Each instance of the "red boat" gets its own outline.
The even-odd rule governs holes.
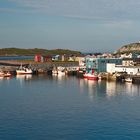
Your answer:
[[[98,75],[96,74],[95,73],[93,69],[91,73],[86,73],[83,75],[85,79],[86,78],[89,80],[98,80]]]
[[[86,73],[83,75],[85,79],[86,78],[89,80],[98,80],[98,75],[93,74],[89,73]]]

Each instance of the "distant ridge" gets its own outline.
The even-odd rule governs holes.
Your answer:
[[[119,49],[118,49],[116,53],[135,53],[133,52],[140,54],[140,42],[136,42],[138,43],[133,43],[126,45],[123,46]]]
[[[28,49],[14,48],[3,48],[1,49],[0,50],[0,56],[18,56],[16,55],[20,56],[23,55],[27,56],[31,55],[29,56],[33,56],[37,54],[46,55],[54,55],[59,54],[59,55],[63,54],[67,54],[78,55],[82,53],[78,51],[76,51],[65,49],[55,49],[51,50],[36,48],[32,49]]]

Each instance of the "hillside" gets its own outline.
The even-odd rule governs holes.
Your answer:
[[[71,50],[61,49],[56,49],[52,50],[42,49],[37,48],[31,49],[27,49],[13,48],[4,48],[0,49],[0,55],[3,56],[14,56],[19,55],[17,56],[24,55],[28,55],[26,56],[32,55],[30,56],[38,54],[44,55],[48,55],[61,54],[69,54],[78,55],[82,53],[80,52]]]
[[[140,54],[140,43],[130,43],[132,44],[125,45],[121,47],[121,48],[117,50],[117,53],[133,53],[134,52]]]

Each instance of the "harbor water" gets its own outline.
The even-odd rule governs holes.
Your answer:
[[[140,85],[136,84],[128,83],[121,83],[102,81],[94,81],[82,79],[73,76],[71,77],[64,76],[32,75],[21,75],[8,79],[6,78],[0,79],[0,113],[1,111],[0,120],[0,139],[3,140],[136,140],[140,139],[140,95],[139,97],[140,89]]]
[[[33,60],[34,58],[34,56],[0,56],[0,60]]]

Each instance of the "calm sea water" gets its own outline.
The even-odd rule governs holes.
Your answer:
[[[50,77],[46,75],[34,76],[29,75],[25,76],[12,77],[11,79],[0,79],[0,139],[3,140],[140,140],[140,95],[139,97],[140,90],[140,86],[138,85],[127,83],[120,83],[101,81],[88,81],[83,79],[79,79],[75,77]]]
[[[34,58],[34,56],[0,56],[0,60],[33,60]]]

